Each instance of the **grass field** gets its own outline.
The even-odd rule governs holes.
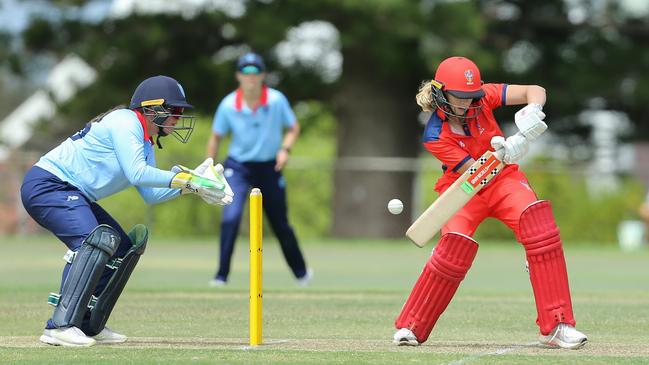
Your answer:
[[[216,243],[208,240],[158,239],[154,237],[108,322],[109,326],[130,336],[126,344],[78,349],[53,347],[42,344],[37,340],[52,309],[46,303],[47,294],[58,289],[64,246],[50,237],[19,239],[3,237],[0,271],[0,364],[155,364],[285,364],[649,364],[649,251],[625,255],[614,248],[598,249],[582,246],[566,249],[575,312],[579,328],[589,335],[590,342],[581,350],[544,349],[533,344],[536,338],[535,311],[530,285],[524,267],[524,251],[515,243],[483,242],[473,266],[448,309],[440,319],[428,342],[417,348],[392,346],[393,323],[431,249],[418,249],[404,241],[308,241],[303,246],[308,262],[315,270],[315,278],[310,288],[297,287],[279,252],[276,242],[267,239],[264,250],[264,346],[248,348],[248,267],[246,241],[238,244],[230,285],[224,288],[212,289],[206,286],[216,266]]]

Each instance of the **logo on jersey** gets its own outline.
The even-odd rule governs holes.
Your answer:
[[[458,143],[461,148],[465,148],[465,144],[461,141],[458,141]]]
[[[473,79],[474,74],[473,76],[472,70],[469,69],[465,71],[464,74],[465,77],[467,82],[466,85],[472,85],[474,84]]]
[[[70,195],[68,196],[66,201],[75,201],[79,199],[79,197],[74,195]]]
[[[480,135],[482,135],[484,133],[485,129],[481,127],[481,125],[480,124],[476,122],[476,126],[478,130]]]

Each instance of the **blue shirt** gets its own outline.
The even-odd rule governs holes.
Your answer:
[[[168,188],[173,177],[174,172],[157,169],[154,154],[153,143],[145,129],[145,125],[134,111],[127,109],[121,109],[111,112],[98,122],[90,124],[80,131],[43,156],[35,165],[51,173],[79,189],[92,202],[114,194],[134,185],[148,205],[168,200],[179,195],[181,190]]]
[[[219,105],[215,114],[212,127],[214,133],[221,136],[231,134],[232,138],[229,147],[228,156],[239,162],[267,162],[275,159],[277,153],[281,147],[284,129],[292,127],[296,122],[296,117],[287,99],[280,91],[263,86],[259,105],[254,111],[244,103],[241,90],[234,91],[226,96]]]

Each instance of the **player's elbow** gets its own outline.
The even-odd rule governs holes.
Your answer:
[[[291,132],[293,132],[296,136],[300,134],[301,129],[300,126],[299,121],[296,120],[293,124],[291,128],[290,127]]]
[[[530,85],[528,91],[528,95],[546,95],[546,90],[542,86],[536,85]]]
[[[136,186],[142,185],[142,183],[146,174],[145,173],[146,169],[144,168],[140,168],[133,171],[130,173],[125,174],[128,180],[131,185]]]

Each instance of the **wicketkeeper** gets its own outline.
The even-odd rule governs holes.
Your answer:
[[[478,250],[478,244],[472,237],[480,223],[487,217],[499,219],[511,229],[526,251],[530,277],[537,308],[537,323],[540,329],[539,340],[541,344],[565,348],[579,348],[587,342],[587,337],[576,329],[562,244],[549,201],[538,199],[524,173],[519,170],[517,163],[527,152],[530,144],[547,129],[542,110],[546,100],[545,89],[536,85],[511,85],[499,83],[483,84],[478,67],[469,59],[462,57],[449,57],[438,66],[434,80],[423,82],[416,97],[417,103],[425,112],[433,112],[424,130],[423,144],[442,164],[443,174],[436,183],[435,190],[441,194],[487,150],[503,150],[505,166],[502,172],[455,214],[441,230],[441,236],[395,323],[397,330],[393,338],[397,345],[419,345],[427,340],[436,322],[447,306],[470,267]],[[500,106],[528,104],[514,115],[519,132],[505,139],[492,111]]]
[[[21,189],[22,202],[27,211],[36,221],[63,241],[68,249],[59,293],[51,293],[48,302],[56,307],[39,340],[47,344],[69,346],[90,346],[96,343],[122,343],[128,338],[105,326],[112,310],[140,257],[144,252],[148,237],[148,229],[143,225],[137,225],[127,234],[122,228],[96,201],[134,185],[147,204],[154,204],[166,201],[187,193],[196,193],[208,204],[228,205],[233,201],[233,194],[222,173],[222,165],[213,166],[213,159],[207,159],[193,171],[177,165],[170,172],[156,168],[153,145],[161,146],[159,138],[171,134],[185,144],[194,128],[193,117],[183,115],[185,109],[193,107],[186,100],[184,90],[177,81],[167,76],[156,76],[144,80],[134,92],[129,107],[117,107],[94,118],[80,131],[43,156],[26,174]]]

